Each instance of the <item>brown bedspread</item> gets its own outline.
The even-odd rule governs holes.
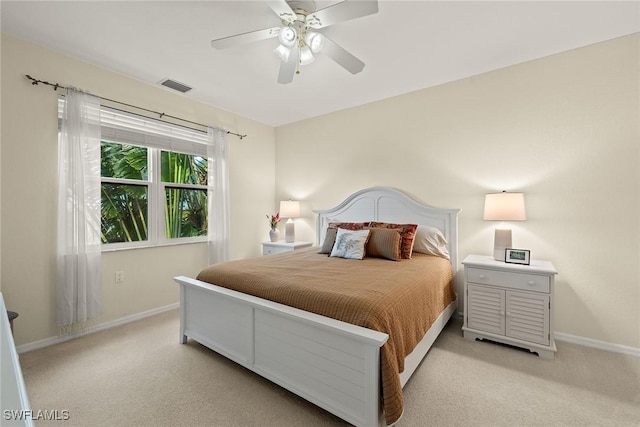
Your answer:
[[[309,248],[293,252],[213,265],[200,272],[196,279],[203,281],[378,331],[388,334],[389,338],[381,352],[381,367],[383,404],[387,425],[399,420],[403,410],[403,399],[399,373],[404,370],[404,358],[410,353],[442,311],[456,298],[452,282],[451,264],[443,258],[415,253],[412,259],[397,262],[376,258],[353,260],[331,257],[317,253],[318,248]]]

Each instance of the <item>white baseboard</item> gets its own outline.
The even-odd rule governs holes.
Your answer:
[[[628,355],[640,358],[640,348],[631,347],[592,339],[559,332],[554,332],[554,338],[559,341],[600,349],[606,351]],[[464,312],[457,312],[459,319],[464,319]]]
[[[127,316],[111,321],[79,330],[55,337],[51,337],[25,344],[16,347],[17,353],[22,353],[39,349],[67,341],[88,334],[97,332],[119,326],[156,315],[179,308],[179,301],[172,304],[147,311]]]
[[[640,348],[638,348],[605,342],[564,333],[555,332],[554,335],[556,340],[599,349],[611,352],[624,354],[637,357],[640,357]]]

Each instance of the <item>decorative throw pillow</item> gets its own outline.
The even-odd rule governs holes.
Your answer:
[[[419,225],[417,229],[414,244],[413,251],[416,252],[443,257],[450,260],[450,256],[448,251],[446,238],[439,229],[429,226]]]
[[[330,255],[332,257],[338,257],[352,259],[363,259],[365,255],[365,248],[371,230],[354,230],[338,229],[334,246]]]
[[[376,228],[382,228],[393,229],[397,230],[400,234],[402,239],[401,246],[401,257],[404,259],[410,259],[413,247],[416,229],[417,229],[417,224],[398,224],[379,222],[371,222],[369,227]]]
[[[369,223],[367,222],[329,222],[325,235],[325,239],[321,248],[319,252],[321,254],[330,254],[334,245],[338,228],[341,228],[349,230],[361,230],[367,228]]]
[[[334,245],[338,229],[334,228],[328,228],[325,234],[325,238],[322,246],[319,252],[321,254],[330,254]]]
[[[369,226],[369,222],[330,222],[328,225],[328,229],[336,229],[340,228],[350,230],[361,230],[366,228]]]
[[[395,261],[401,261],[401,237],[399,232],[393,229],[377,228],[372,228],[370,231],[370,235],[366,245],[366,257],[372,257],[383,258]]]

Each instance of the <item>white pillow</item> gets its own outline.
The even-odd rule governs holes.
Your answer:
[[[352,259],[363,259],[365,255],[365,247],[369,236],[370,230],[354,230],[338,229],[335,241],[330,256],[333,257],[338,257]]]
[[[413,251],[416,252],[443,257],[443,258],[450,259],[450,257],[447,246],[447,242],[443,234],[439,229],[433,227],[422,225],[418,225],[414,241]]]

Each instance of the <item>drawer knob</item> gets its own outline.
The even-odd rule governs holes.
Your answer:
[[[483,274],[479,274],[479,278],[482,279],[486,279],[486,276]]]
[[[531,286],[532,286],[536,284],[536,282],[532,280],[531,280],[526,283]]]

